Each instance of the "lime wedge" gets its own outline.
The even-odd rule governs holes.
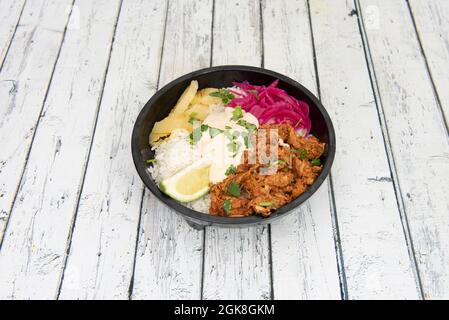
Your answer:
[[[210,163],[204,160],[200,160],[183,169],[171,177],[164,180],[160,183],[160,190],[177,201],[184,202],[190,202],[198,199],[204,195],[209,191],[209,187],[210,179],[209,180]]]

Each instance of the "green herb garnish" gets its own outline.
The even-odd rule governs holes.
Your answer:
[[[239,184],[235,182],[231,182],[228,186],[228,190],[227,188],[229,194],[235,197],[239,197],[240,195],[240,186]]]
[[[189,136],[189,143],[192,145],[196,144],[199,140],[201,136],[201,134],[198,138],[198,132],[194,130]]]
[[[236,142],[238,141],[232,140],[227,146],[229,151],[233,153],[233,157],[235,157],[237,153],[240,148],[240,143]]]
[[[259,203],[259,206],[266,207],[272,206],[273,204],[273,202],[269,201],[266,201]]]
[[[196,113],[198,112],[192,112],[189,117],[188,123],[189,122],[191,124],[192,124],[196,121],[200,121],[196,118],[198,114]]]
[[[321,164],[321,162],[319,158],[318,158],[311,160],[311,164],[315,166],[320,166]]]
[[[250,137],[249,135],[245,135],[243,136],[245,147],[248,149],[252,147],[252,146],[251,142]]]
[[[193,129],[192,133],[189,136],[189,141],[191,145],[195,144],[201,139],[202,133],[208,130],[210,126],[206,125],[202,125]]]
[[[211,138],[213,138],[219,134],[223,132],[223,130],[217,128],[209,127],[209,133]]]
[[[249,131],[251,132],[256,130],[257,128],[257,126],[243,119],[239,119],[237,122],[237,124],[244,127]]]
[[[235,107],[232,113],[233,114],[231,118],[231,120],[236,121],[242,118],[243,116],[243,111],[241,106],[237,106],[236,109]]]
[[[227,130],[223,130],[225,131],[223,132],[226,137],[231,141],[235,138],[233,136],[229,129],[225,129]]]
[[[271,167],[278,165],[282,165],[287,163],[284,160],[280,159],[277,160],[272,162],[270,159],[268,162],[268,166]]]
[[[221,99],[224,104],[226,104],[231,100],[235,97],[234,96],[231,92],[226,89],[220,89],[217,91],[215,91],[209,94],[210,96],[222,98]]]
[[[236,168],[235,166],[231,164],[227,169],[225,173],[226,176],[228,176],[232,174],[235,174],[236,172]]]
[[[278,160],[277,160],[276,164],[278,165],[282,165],[286,163],[284,160],[280,159]]]
[[[223,208],[226,213],[229,214],[229,213],[232,209],[232,204],[230,200],[228,199],[226,199],[223,204]]]
[[[227,129],[223,131],[224,135],[231,141],[235,140],[240,134],[241,133],[235,130],[232,132],[228,129]]]
[[[157,161],[155,160],[157,159],[150,159],[146,160],[147,165],[148,164],[151,164]]]
[[[299,149],[292,148],[292,151],[298,154],[298,157],[302,160],[304,160],[307,156],[307,150],[303,148],[299,148]]]

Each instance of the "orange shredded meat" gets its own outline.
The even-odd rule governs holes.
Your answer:
[[[209,210],[211,215],[235,217],[242,217],[256,214],[265,217],[269,216],[273,210],[281,207],[297,198],[313,184],[322,170],[322,165],[316,162],[322,155],[325,149],[325,144],[312,135],[306,138],[297,135],[292,126],[288,124],[266,125],[260,127],[266,131],[259,131],[259,138],[253,137],[253,150],[244,152],[243,163],[238,166],[236,172],[221,182],[211,186],[211,204]],[[266,153],[273,147],[278,147],[276,164],[259,159],[258,152],[258,141],[260,137],[260,132],[266,132]],[[229,187],[230,183],[237,183],[240,189],[240,195],[236,197],[229,193]],[[278,137],[282,142],[274,144],[269,138],[271,129],[276,129]],[[250,159],[255,159],[253,164]]]

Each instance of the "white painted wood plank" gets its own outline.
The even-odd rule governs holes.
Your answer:
[[[323,102],[331,114],[336,132],[338,150],[332,172],[336,211],[338,220],[349,299],[395,299],[418,298],[419,294],[413,273],[413,262],[409,256],[403,230],[379,120],[365,57],[362,40],[359,30],[357,16],[354,12],[354,2],[350,0],[328,1],[311,1],[311,18],[314,35],[318,73]]]
[[[102,100],[89,161],[84,182],[60,295],[60,299],[127,299],[132,276],[139,217],[143,186],[133,164],[130,147],[130,138],[134,122],[140,109],[155,90],[161,51],[166,7],[159,1],[144,1],[124,0],[122,5],[115,36]]]
[[[172,210],[167,208],[146,190],[142,205],[142,214],[135,268],[134,283],[132,295],[132,299],[199,299],[201,295],[201,279],[203,247],[203,232],[194,229],[187,225],[185,221]],[[160,87],[179,76],[196,69],[208,67],[210,63],[212,8],[212,0],[171,0],[168,14],[160,77]]]
[[[270,293],[271,289],[270,282],[269,250],[268,237],[268,226],[256,227],[234,229],[228,229],[213,227],[206,228],[206,241],[205,256],[203,298],[208,300],[215,299],[236,299],[240,300],[253,299],[270,299]]]
[[[212,11],[213,0],[170,0],[169,14],[167,20],[166,32],[164,45],[160,76],[160,87],[180,76],[197,69],[208,67],[210,62]]]
[[[63,33],[71,6],[71,0],[51,2],[37,0],[28,2],[25,8],[19,25],[0,74],[0,213],[0,242],[1,242],[13,201],[18,187],[32,139],[55,63],[63,37]]]
[[[18,23],[21,15],[22,10],[24,7],[25,0],[5,0],[0,2],[0,67],[4,60]]]
[[[273,264],[273,291],[275,299],[341,299],[336,252],[333,233],[329,193],[329,185],[326,181],[310,200],[287,217],[276,222],[271,225],[272,256]],[[307,4],[306,0],[292,1],[281,1],[267,0],[263,1],[264,51],[265,67],[282,73],[295,79],[317,94],[310,25]]]
[[[425,298],[449,298],[449,236],[449,199],[446,194],[449,183],[449,139],[434,94],[407,5],[404,1],[360,1],[374,69],[387,127],[400,188],[412,239]]]
[[[205,237],[205,251],[203,289],[203,299],[270,299],[271,293],[269,255],[268,226],[261,226],[238,229],[231,229],[212,227],[207,227]],[[233,0],[229,1],[216,1],[214,10],[213,43],[213,54],[212,61],[214,65],[233,64],[242,64],[260,66],[262,50],[260,23],[260,12],[259,1],[253,0],[240,1]]]
[[[432,77],[440,99],[441,105],[447,121],[449,121],[449,77],[448,73],[449,67],[449,1],[445,0],[422,1],[409,0],[420,38],[427,60]]]
[[[78,0],[75,4],[78,18],[77,27],[67,31],[37,131],[18,195],[12,211],[7,233],[0,254],[0,296],[20,298],[54,298],[57,294],[64,265],[67,244],[75,212],[99,101],[102,91],[115,23],[118,16],[119,0],[113,2],[105,0],[98,1]]]

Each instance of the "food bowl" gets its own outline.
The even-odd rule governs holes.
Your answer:
[[[132,134],[132,154],[134,163],[140,177],[146,186],[159,200],[182,216],[188,224],[195,228],[201,229],[209,225],[223,227],[243,227],[268,223],[285,216],[304,202],[313,195],[323,182],[329,173],[335,156],[335,132],[329,115],[318,99],[308,90],[297,82],[281,74],[261,68],[246,66],[231,65],[214,67],[199,70],[180,77],[174,80],[155,93],[142,109],[136,120]],[[312,124],[311,133],[321,141],[326,143],[326,148],[322,157],[323,169],[314,183],[302,194],[296,199],[272,212],[270,216],[265,218],[260,216],[236,217],[226,217],[209,215],[188,208],[162,193],[148,171],[146,161],[154,158],[154,153],[149,144],[149,135],[155,123],[166,117],[182,93],[192,80],[198,80],[199,88],[212,87],[229,87],[234,82],[246,81],[256,85],[267,85],[279,78],[278,87],[287,91],[287,93],[307,103],[310,109],[309,114]]]

